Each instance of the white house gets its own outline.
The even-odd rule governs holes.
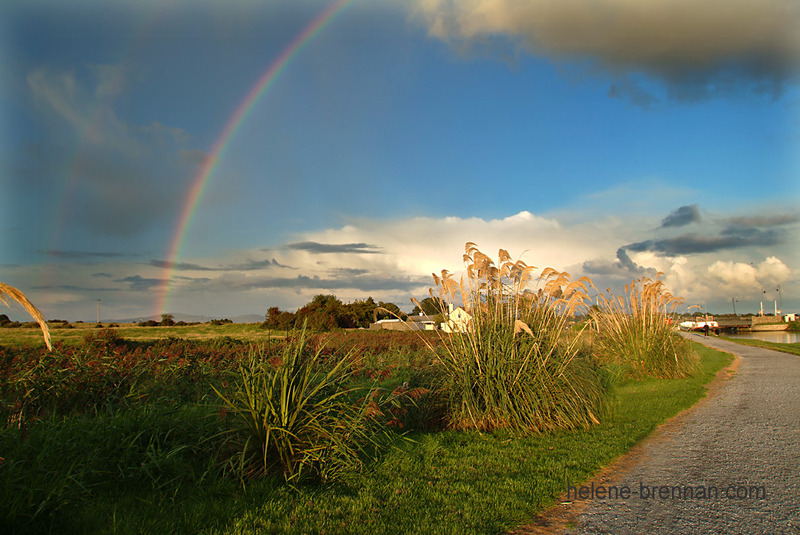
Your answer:
[[[469,329],[472,319],[471,315],[461,307],[455,307],[451,304],[448,305],[449,310],[446,321],[441,323],[441,329],[445,332],[465,332]]]

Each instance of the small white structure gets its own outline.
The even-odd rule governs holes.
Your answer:
[[[387,319],[383,319],[371,324],[369,328],[372,330],[391,330],[402,331],[425,330],[436,330],[436,323],[434,317],[421,314],[417,316],[408,316],[407,320],[403,321],[397,318]]]
[[[470,327],[472,319],[471,315],[461,307],[455,307],[451,304],[448,305],[448,315],[445,322],[441,322],[441,330],[448,333],[457,332],[467,332]]]
[[[792,313],[788,314],[785,314],[783,317],[785,322],[790,322],[797,321],[796,317],[796,313]]]

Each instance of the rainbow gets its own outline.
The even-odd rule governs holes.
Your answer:
[[[179,219],[169,245],[167,258],[156,304],[156,314],[164,313],[167,306],[171,284],[184,239],[200,201],[216,169],[232,139],[259,100],[302,49],[310,42],[346,7],[355,0],[336,0],[312,20],[281,53],[277,58],[260,77],[237,107],[213,145],[211,152],[192,181],[181,211]]]

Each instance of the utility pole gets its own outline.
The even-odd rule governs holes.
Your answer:
[[[735,296],[731,298],[733,309],[733,315],[736,316],[735,303],[737,299]]]

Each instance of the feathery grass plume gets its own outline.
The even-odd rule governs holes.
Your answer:
[[[366,402],[353,404],[348,397],[353,391],[345,386],[351,372],[346,369],[347,356],[324,368],[320,358],[323,346],[314,352],[307,350],[305,325],[297,337],[292,336],[283,348],[279,363],[271,364],[263,351],[252,350],[240,365],[234,386],[228,394],[214,388],[227,410],[238,416],[236,425],[231,431],[237,458],[231,464],[246,478],[258,477],[272,473],[281,473],[288,483],[311,477],[324,481],[334,479],[344,470],[360,468],[363,446],[371,442]]]
[[[440,333],[441,342],[437,351],[441,368],[440,389],[448,404],[448,424],[450,428],[486,430],[506,428],[532,432],[589,426],[597,422],[605,407],[605,390],[593,360],[579,349],[576,335],[571,336],[568,327],[573,314],[578,310],[586,308],[588,279],[571,280],[569,275],[550,268],[544,270],[538,278],[538,290],[529,289],[536,268],[520,260],[514,261],[508,251],[501,249],[498,254],[498,265],[472,242],[465,245],[464,274],[458,279],[447,270],[433,276],[439,299],[450,304],[462,304],[471,317],[465,327],[450,333]]]
[[[622,366],[624,370],[636,377],[676,378],[689,376],[696,370],[697,358],[690,350],[688,343],[679,336],[671,319],[676,316],[676,308],[685,301],[671,294],[659,278],[664,274],[659,272],[655,280],[643,277],[626,285],[623,295],[614,295],[610,290],[598,296],[597,308],[591,314],[597,330],[597,351],[605,362]]]
[[[0,301],[8,307],[10,307],[9,299],[18,303],[23,306],[39,325],[42,331],[45,342],[49,350],[52,351],[51,336],[45,319],[41,312],[29,301],[22,291],[1,282],[0,283]]]

